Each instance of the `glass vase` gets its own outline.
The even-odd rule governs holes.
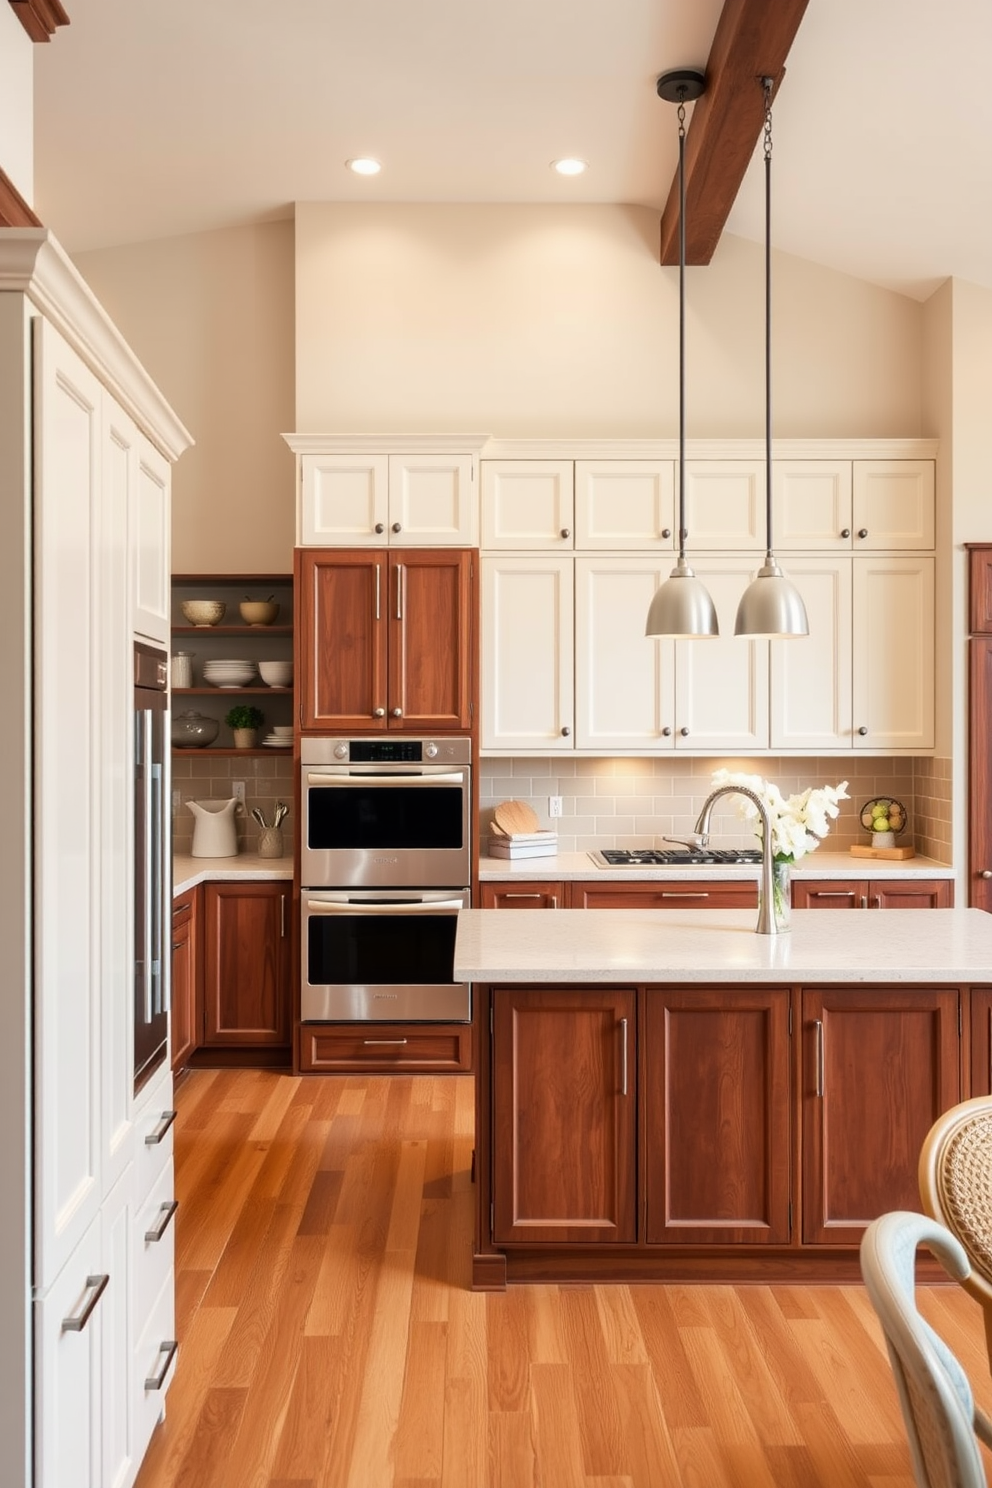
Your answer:
[[[777,860],[772,862],[772,906],[775,925],[779,932],[788,931],[791,927],[791,860]],[[759,910],[761,905],[763,893],[762,881],[759,877]]]

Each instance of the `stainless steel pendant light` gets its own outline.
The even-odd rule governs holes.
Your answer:
[[[701,96],[705,89],[704,75],[696,70],[680,69],[665,73],[657,80],[657,92],[665,101],[678,103],[679,143],[679,420],[678,511],[679,550],[677,563],[668,579],[658,588],[650,604],[645,633],[649,637],[713,637],[718,635],[718,620],[713,602],[704,584],[696,577],[685,556],[685,172],[685,103]]]
[[[764,77],[760,80],[764,89],[765,105],[764,140],[765,187],[765,374],[766,396],[765,422],[766,466],[766,554],[764,564],[740,600],[735,623],[735,635],[778,638],[808,636],[809,630],[805,605],[797,589],[784,575],[773,554],[772,519],[771,349],[771,160],[772,148],[771,115],[772,78]]]

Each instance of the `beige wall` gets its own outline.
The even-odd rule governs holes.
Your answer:
[[[293,348],[293,224],[288,221],[187,236],[78,255],[74,262],[197,441],[175,466],[172,563],[174,572],[291,572],[295,532],[294,459],[280,434],[294,425]]]
[[[27,202],[33,205],[34,193],[33,168],[33,45],[11,6],[5,3],[0,5],[0,166]]]
[[[502,436],[665,436],[677,429],[678,271],[658,267],[658,215],[647,209],[620,206],[372,205],[297,203],[296,310],[297,429],[308,432],[483,430]],[[915,301],[784,254],[774,254],[774,426],[777,436],[918,435],[921,431],[921,308]],[[763,432],[763,249],[742,239],[725,236],[710,266],[687,271],[687,431],[690,436],[748,436]]]

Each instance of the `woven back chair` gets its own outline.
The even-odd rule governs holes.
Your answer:
[[[917,1311],[915,1296],[915,1261],[917,1246],[926,1244],[955,1279],[961,1280],[968,1272],[968,1260],[958,1241],[937,1222],[916,1213],[893,1211],[870,1223],[864,1235],[860,1253],[862,1277],[881,1324],[897,1388],[918,1488],[988,1488],[975,1433],[988,1445],[992,1440],[992,1423],[975,1407],[970,1384],[957,1359]]]
[[[952,1233],[964,1248],[970,1264],[969,1274],[960,1281],[963,1287],[980,1302],[984,1312],[986,1343],[992,1370],[992,1096],[982,1096],[960,1103],[939,1116],[926,1137],[919,1160],[918,1177],[923,1210]]]

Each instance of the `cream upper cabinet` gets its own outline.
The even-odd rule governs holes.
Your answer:
[[[774,462],[772,472],[774,543],[776,553],[794,551],[850,551],[852,547],[853,521],[852,512],[852,462],[848,460],[782,460]]]
[[[171,614],[170,603],[171,507],[171,466],[142,434],[137,432],[134,483],[131,495],[129,524],[132,576],[132,625],[135,633],[167,647],[170,641]]]
[[[758,566],[754,560],[716,557],[692,560],[692,568],[709,590],[717,612],[720,634],[714,638],[675,641],[675,748],[711,752],[764,750],[768,748],[768,641],[739,638],[733,632],[740,596],[753,578]]]
[[[610,753],[616,750],[673,748],[674,744],[674,655],[672,642],[655,642],[644,634],[647,613],[653,594],[671,570],[671,556],[580,557],[575,560],[576,748]]]
[[[928,556],[856,558],[853,563],[853,747],[874,750],[928,750],[934,747],[934,559]]]
[[[855,551],[904,550],[926,550],[935,548],[935,466],[931,460],[854,460],[853,466],[853,544]]]
[[[482,549],[497,551],[525,550],[538,551],[571,551],[574,545],[575,516],[573,462],[569,460],[487,460],[481,462]]]
[[[478,542],[478,502],[477,461],[474,453],[334,453],[305,452],[301,458],[299,533],[302,546],[475,546]]]
[[[488,557],[481,560],[482,593],[481,604],[481,741],[484,748],[522,753],[570,750],[573,745],[574,716],[573,641],[573,558],[549,555],[542,557]]]
[[[805,603],[809,624],[809,636],[770,641],[770,742],[772,750],[811,752],[851,748],[853,740],[852,657],[852,558],[851,557],[791,557],[785,567],[788,578],[797,587]]]
[[[577,551],[618,550],[638,551],[658,550],[670,553],[675,545],[675,465],[671,461],[606,460],[576,460],[574,469],[575,491],[575,547]]]
[[[690,459],[686,461],[685,482],[685,511],[688,548],[693,552],[711,550],[756,552],[765,550],[765,461],[757,459],[723,460]]]

